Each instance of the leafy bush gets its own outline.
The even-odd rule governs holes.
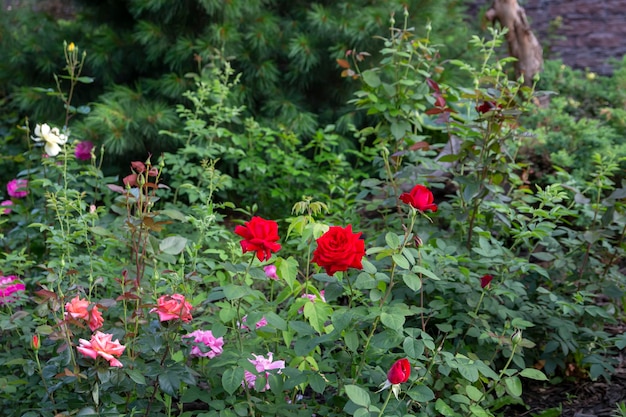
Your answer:
[[[592,174],[581,179],[559,170],[559,181],[544,187],[529,182],[518,156],[521,145],[520,115],[531,107],[534,92],[503,75],[508,60],[493,60],[502,34],[470,42],[483,57],[481,66],[458,60],[445,63],[428,37],[418,37],[410,27],[408,10],[400,27],[393,26],[382,44],[381,58],[362,72],[359,51],[340,65],[361,88],[352,103],[376,122],[356,133],[363,147],[349,156],[372,164],[371,175],[361,181],[337,150],[340,136],[331,126],[317,132],[310,145],[299,147],[299,136],[242,116],[244,110],[229,99],[238,77],[223,60],[191,77],[197,87],[184,94],[190,104],[175,107],[183,129],[163,131],[182,145],[176,152],[132,161],[122,180],[102,174],[102,147],[88,147],[66,129],[25,126],[25,137],[34,136],[45,148],[33,147],[20,156],[29,164],[10,185],[1,227],[6,251],[1,261],[0,308],[1,364],[7,371],[0,379],[0,404],[20,416],[88,415],[203,416],[266,415],[354,415],[493,416],[508,405],[522,404],[523,379],[542,381],[576,371],[582,377],[610,377],[615,350],[625,347],[624,337],[611,337],[604,326],[622,314],[625,215],[625,186],[615,183],[619,163],[606,157],[593,156]],[[473,81],[470,88],[443,82],[447,64],[466,72]],[[65,45],[69,70],[78,52]],[[230,190],[254,199],[229,202]],[[74,87],[80,81],[70,70],[68,81]],[[269,146],[278,158],[261,158]],[[287,204],[292,213],[278,216]]]

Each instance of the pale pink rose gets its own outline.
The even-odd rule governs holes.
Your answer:
[[[81,319],[87,321],[91,330],[94,331],[102,326],[104,321],[101,313],[96,305],[93,305],[90,309],[90,304],[88,300],[82,299],[78,296],[77,296],[65,305],[65,318],[69,316],[76,320]]]
[[[264,374],[266,381],[266,386],[260,391],[265,391],[270,388],[268,380],[269,374],[268,370],[277,370],[279,374],[280,370],[285,368],[285,361],[273,361],[273,353],[269,352],[266,359],[264,356],[252,354],[256,359],[248,359],[255,367],[258,374]],[[259,376],[246,370],[244,373],[244,381],[242,381],[242,385],[247,384],[248,388],[254,388],[257,376]]]
[[[0,305],[2,305],[16,301],[17,296],[17,292],[25,290],[25,285],[19,281],[17,277],[13,275],[9,276],[0,276]]]
[[[10,197],[15,198],[22,198],[26,197],[29,193],[27,189],[28,185],[28,180],[24,179],[12,179],[7,185],[7,191]]]
[[[108,361],[110,366],[117,367],[122,367],[123,365],[115,356],[119,357],[125,351],[125,346],[121,345],[118,340],[112,341],[113,334],[106,334],[99,331],[93,334],[90,341],[83,339],[79,339],[80,346],[76,347],[78,351],[85,356],[90,358],[95,359],[99,356]]]
[[[268,323],[265,317],[263,317],[255,324],[255,328],[258,329],[262,327],[267,326]],[[247,327],[245,324],[247,321],[247,315],[243,317],[242,318],[242,323],[240,324],[240,328],[243,329],[248,329],[248,325]]]
[[[277,269],[275,265],[268,265],[264,267],[264,271],[267,277],[274,280],[278,280],[279,278],[277,275]]]
[[[184,296],[180,294],[175,294],[171,295],[165,295],[160,297],[157,301],[157,307],[150,310],[150,313],[157,312],[160,322],[178,319],[187,322],[191,321],[192,317],[191,313],[192,307],[190,303],[186,301]]]
[[[6,200],[1,202],[0,201],[0,206],[6,206],[7,208],[6,207],[3,211],[3,214],[10,214],[12,211],[12,209],[8,207],[13,205],[13,202],[10,200]]]
[[[224,341],[222,337],[215,338],[210,330],[208,331],[197,330],[182,337],[185,338],[194,338],[193,343],[195,343],[191,350],[190,355],[193,357],[204,357],[213,358],[222,354]]]

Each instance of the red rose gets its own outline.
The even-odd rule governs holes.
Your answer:
[[[393,364],[389,371],[387,375],[388,380],[392,385],[404,383],[409,379],[411,371],[411,367],[409,361],[406,359],[400,359]]]
[[[362,259],[365,254],[365,248],[364,241],[359,238],[362,233],[352,233],[352,226],[349,225],[345,228],[337,226],[333,226],[317,240],[317,247],[313,253],[313,257],[312,261],[321,267],[325,268],[327,274],[332,276],[336,272],[341,271],[345,271],[350,268],[362,269]]]
[[[256,251],[257,257],[260,261],[268,260],[271,256],[271,252],[276,252],[281,249],[281,245],[275,242],[279,241],[278,230],[278,225],[275,221],[267,220],[255,216],[243,226],[239,225],[235,228],[235,233],[244,238],[241,242],[242,251],[245,253],[249,251]]]
[[[482,276],[480,280],[481,280],[481,288],[484,288],[489,286],[491,281],[492,281],[493,277],[492,275],[487,275],[489,274]]]
[[[432,192],[426,187],[422,185],[417,185],[408,193],[404,193],[400,196],[400,200],[422,212],[429,210],[433,212],[437,212],[437,205],[433,203],[434,198]]]

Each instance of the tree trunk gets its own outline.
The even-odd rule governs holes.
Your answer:
[[[486,18],[490,21],[497,21],[504,27],[509,28],[506,37],[510,56],[517,58],[515,69],[517,77],[523,76],[525,85],[532,85],[533,81],[533,77],[541,71],[543,65],[542,48],[529,26],[524,9],[518,5],[517,0],[494,0],[492,6],[486,13]]]

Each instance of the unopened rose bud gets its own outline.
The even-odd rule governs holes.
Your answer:
[[[34,334],[32,338],[31,345],[33,349],[33,350],[38,351],[40,348],[40,340],[37,334]]]
[[[522,340],[522,332],[520,329],[516,329],[511,338],[513,345],[518,345]]]

